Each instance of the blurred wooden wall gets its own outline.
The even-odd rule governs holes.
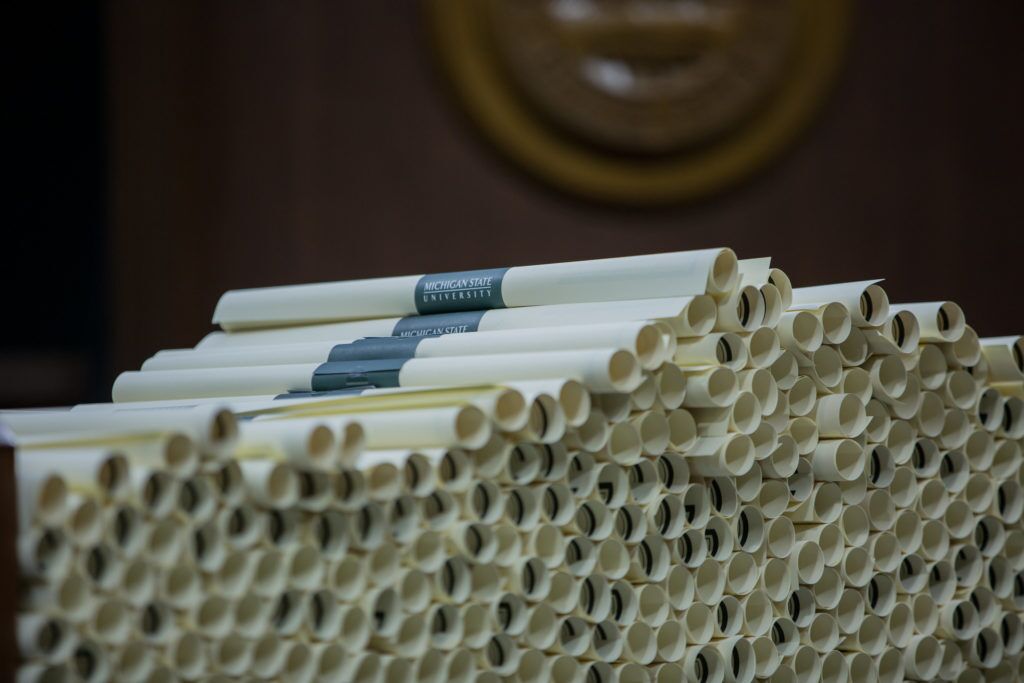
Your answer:
[[[227,288],[563,260],[729,244],[743,256],[773,255],[797,285],[884,276],[894,300],[956,299],[982,334],[1024,332],[1024,297],[1020,297],[1024,215],[1024,44],[1018,36],[1024,15],[1022,3],[899,2],[859,4],[853,41],[839,84],[816,123],[786,155],[746,184],[698,205],[653,211],[614,210],[562,196],[505,163],[473,129],[449,94],[435,64],[419,7],[411,2],[250,2],[153,0],[143,3],[114,0],[108,7],[111,255],[111,368],[133,368],[156,349],[193,345],[207,330],[217,296]]]

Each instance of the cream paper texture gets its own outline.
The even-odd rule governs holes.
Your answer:
[[[768,259],[741,262],[732,284],[707,296],[529,306],[464,315],[485,331],[423,339],[397,372],[402,387],[279,397],[284,390],[309,390],[311,375],[337,342],[393,332],[397,317],[211,335],[195,348],[158,353],[142,372],[125,373],[114,388],[119,403],[0,413],[14,427],[18,492],[19,680],[157,680],[554,681],[748,683],[772,681],[1012,681],[1024,671],[1024,384],[1019,337],[979,339],[951,302],[898,304],[865,316],[859,306],[868,282],[797,289],[793,313],[737,331],[739,278],[764,278]],[[548,276],[551,293],[576,296],[589,275],[575,266],[540,267],[526,291]],[[620,291],[631,276],[604,270],[606,292]],[[748,296],[773,294],[768,285],[745,280]],[[641,330],[657,343],[649,355],[635,345]],[[667,272],[650,278],[652,291],[672,279]]]
[[[556,351],[568,348],[623,348],[638,354],[643,350],[650,369],[657,367],[665,358],[665,351],[654,327],[643,321],[544,328],[530,328],[444,335],[439,337],[422,339],[416,349],[416,358],[479,355],[542,351]],[[160,352],[149,359],[142,365],[142,370],[161,370],[291,364],[326,361],[334,345],[353,343],[356,339],[340,339],[335,342],[311,342],[223,348],[177,350]]]
[[[578,380],[593,391],[630,391],[641,382],[641,374],[634,356],[623,350],[601,350],[542,352],[531,354],[501,354],[453,358],[410,359],[403,364],[399,373],[400,385],[406,387],[447,385],[452,386],[469,386],[513,380],[551,379],[566,376]],[[115,402],[148,401],[164,399],[210,398],[226,391],[232,395],[260,395],[312,390],[312,377],[321,364],[281,365],[171,370],[122,373],[114,383],[113,398]]]
[[[684,295],[703,294],[708,291],[709,278],[714,262],[728,250],[720,249],[702,250],[508,268],[501,286],[501,295],[507,307],[624,300]],[[217,305],[212,321],[226,330],[372,318],[382,318],[416,314],[415,289],[421,275],[368,279],[309,285],[296,285],[225,292]]]
[[[499,309],[483,312],[478,331],[530,328],[542,328],[630,321],[664,320],[677,329],[682,325],[679,321],[693,304],[707,306],[712,302],[708,296],[655,298],[643,300],[532,306],[523,308]],[[266,345],[339,340],[378,336],[391,336],[401,318],[381,319],[279,328],[232,333],[214,332],[206,336],[196,347],[205,349],[219,346]],[[705,325],[704,332],[710,331],[713,319]],[[452,332],[467,331],[457,329]]]

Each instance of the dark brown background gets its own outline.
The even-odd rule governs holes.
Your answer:
[[[450,94],[432,52],[420,6],[412,2],[149,2],[111,1],[100,16],[105,67],[106,195],[103,302],[88,310],[106,311],[100,387],[159,348],[193,345],[208,329],[218,295],[227,288],[561,260],[727,245],[743,256],[772,255],[797,285],[885,276],[893,300],[955,299],[982,335],[1024,331],[1024,305],[1021,298],[1024,87],[1023,4],[1015,2],[866,2],[857,6],[853,39],[838,85],[817,120],[789,152],[756,177],[700,204],[655,211],[622,210],[586,203],[548,189],[504,161],[475,131]]]

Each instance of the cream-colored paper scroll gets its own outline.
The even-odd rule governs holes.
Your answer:
[[[919,322],[921,340],[925,342],[953,342],[959,339],[963,333],[965,325],[965,317],[962,309],[955,302],[938,302],[899,304],[893,304],[890,308],[892,312],[905,311],[915,316]]]
[[[262,414],[278,413],[305,414],[334,413],[458,405],[471,403],[488,413],[492,420],[505,424],[516,423],[526,418],[527,404],[523,394],[509,386],[501,387],[483,385],[460,387],[368,388],[352,394],[312,393],[289,395],[276,394],[206,398],[169,399],[118,403],[81,404],[72,408],[71,413],[141,411],[216,405],[229,408],[236,416],[247,418]],[[578,410],[589,406],[585,398],[586,390],[574,380],[557,380],[550,382],[541,380],[537,382],[560,393],[560,400],[564,399]]]
[[[507,330],[642,321],[662,321],[679,336],[697,336],[710,332],[716,321],[717,307],[714,298],[704,295],[694,296],[590,303],[549,305],[482,311],[477,324],[477,331]],[[211,348],[216,346],[271,345],[394,335],[401,318],[389,318],[237,332],[213,332],[200,341],[196,348]],[[442,316],[438,323],[416,334],[435,334],[469,332],[467,324]]]
[[[1002,337],[986,338],[981,340],[981,348],[990,369],[989,374],[994,382],[1018,382],[1024,379],[1024,336],[1011,337]]]
[[[452,386],[471,386],[489,382],[550,379],[568,376],[579,381],[590,390],[627,392],[637,387],[642,378],[636,357],[623,349],[574,351],[444,358],[410,359],[401,363],[397,381],[401,387]],[[209,398],[227,393],[233,396],[276,394],[312,391],[314,374],[322,364],[296,364],[247,367],[213,368],[122,373],[115,382],[112,394],[115,402],[148,401],[167,399]]]
[[[486,443],[492,431],[483,412],[470,406],[463,407],[429,408],[401,411],[382,411],[347,414],[344,418],[354,420],[362,425],[365,435],[368,448],[385,449],[420,447],[456,447],[479,448]],[[259,419],[288,420],[288,416]]]
[[[792,289],[788,277],[780,270],[771,268],[771,261],[769,257],[750,259],[743,259],[739,261],[740,284],[753,285],[758,289],[764,310],[763,319],[763,324],[770,326],[776,325],[783,312],[787,310],[792,303]]]
[[[222,403],[213,402],[206,405],[188,405],[174,408],[126,411],[116,416],[105,414],[84,414],[78,411],[12,411],[0,413],[0,418],[20,437],[36,437],[61,434],[84,438],[94,438],[104,435],[146,435],[182,433],[192,438],[205,449],[213,453],[227,453],[235,444],[238,434],[236,418]]]
[[[877,284],[881,280],[868,280],[866,281],[798,288],[793,289],[793,296],[791,310],[808,310],[834,302],[844,305],[858,325],[879,325],[888,316],[889,302],[886,292]]]
[[[445,335],[420,340],[415,349],[415,358],[449,357],[566,350],[570,349],[621,348],[634,352],[645,369],[654,370],[669,356],[658,329],[649,323],[638,321],[634,322],[559,327],[531,328]],[[141,370],[167,370],[291,364],[328,361],[335,346],[349,344],[357,340],[340,340],[336,342],[310,342],[236,348],[191,349],[160,352],[145,362]],[[380,352],[373,357],[386,357],[388,347],[385,343]]]
[[[508,268],[497,285],[505,308],[555,304],[613,301],[729,292],[738,278],[735,253],[727,249],[704,250]],[[226,330],[413,315],[418,314],[417,286],[422,275],[229,291],[217,303],[213,321]],[[450,290],[458,295],[473,284],[460,286],[457,281]],[[452,273],[453,280],[474,273]],[[469,307],[448,310],[474,310]]]

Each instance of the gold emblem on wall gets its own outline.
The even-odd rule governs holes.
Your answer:
[[[739,180],[777,155],[814,113],[836,71],[847,35],[847,0],[427,0],[430,23],[441,62],[470,115],[503,152],[553,185],[594,199],[632,204],[664,203],[701,197]]]

